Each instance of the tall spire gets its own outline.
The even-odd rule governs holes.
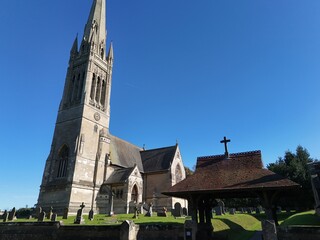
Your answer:
[[[104,58],[105,54],[106,44],[106,1],[104,0],[93,0],[93,2],[90,13],[84,32],[83,41],[90,43],[95,52],[99,54]]]

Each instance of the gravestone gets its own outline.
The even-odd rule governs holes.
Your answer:
[[[157,216],[162,217],[167,217],[167,210],[164,206],[164,208],[162,208],[162,210],[157,212]]]
[[[9,212],[8,216],[8,220],[10,221],[13,221],[15,217],[16,213],[16,208],[15,207]]]
[[[221,208],[221,213],[223,214],[227,213],[225,211],[225,205],[223,201],[221,200],[218,201],[218,206],[222,207]]]
[[[53,212],[53,207],[51,206],[48,212],[46,217],[47,217],[48,220],[50,220],[52,216]]]
[[[52,222],[56,222],[57,220],[57,215],[55,212],[53,215],[52,213],[51,220]]]
[[[2,217],[3,218],[3,222],[7,222],[8,220],[8,214],[7,210],[5,210]]]
[[[258,206],[256,209],[256,214],[260,214],[261,212],[261,210]]]
[[[235,208],[231,208],[229,213],[232,215],[234,215],[236,211],[235,212]]]
[[[80,209],[78,209],[75,221],[73,222],[76,224],[80,224],[84,223],[84,220],[82,216],[83,212],[83,208],[85,207],[84,202],[80,205]]]
[[[38,219],[41,212],[42,212],[42,208],[39,206],[38,208],[37,206],[35,218]]]
[[[244,214],[245,213],[244,208],[240,208],[240,213]]]
[[[150,202],[149,207],[146,214],[144,215],[147,217],[152,217],[152,213],[153,209],[152,210],[153,207],[153,203],[151,203]]]
[[[263,239],[266,240],[278,240],[277,235],[277,233],[275,223],[273,220],[263,220],[262,223],[262,231]]]
[[[45,218],[46,214],[43,210],[42,213],[41,211],[38,218],[38,222],[43,222]]]
[[[63,219],[68,219],[68,215],[69,209],[70,208],[66,207],[63,214]]]
[[[89,212],[88,219],[91,221],[95,220],[94,219],[94,212],[92,208]]]
[[[279,205],[277,208],[277,213],[281,213],[282,209]]]
[[[251,208],[247,208],[247,212],[248,214],[252,214],[252,209]]]
[[[188,210],[185,206],[182,210],[184,216],[188,216]]]
[[[222,207],[220,206],[216,206],[215,208],[215,212],[217,216],[223,215],[222,214]]]
[[[175,202],[174,209],[172,209],[172,215],[175,217],[181,217],[182,215],[182,211],[181,204],[177,202],[176,204]]]
[[[286,213],[291,213],[291,208],[289,207],[286,208]]]

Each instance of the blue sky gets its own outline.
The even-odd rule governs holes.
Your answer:
[[[294,151],[299,144],[308,149],[312,157],[320,159],[320,111],[319,107],[320,73],[320,0],[303,1],[297,0],[204,0],[200,1],[182,0],[137,0],[108,0],[107,5],[107,20],[108,42],[113,41],[115,57],[111,99],[111,133],[139,146],[145,144],[147,149],[173,145],[178,141],[185,164],[190,167],[194,166],[197,156],[224,154],[224,148],[220,141],[225,136],[231,139],[228,151],[235,152],[262,150],[264,165],[275,161],[288,149]],[[87,0],[57,0],[53,1],[33,0],[6,0],[1,3],[0,14],[0,27],[1,31],[0,52],[1,109],[0,130],[1,161],[0,210],[15,207],[32,206],[36,203],[46,158],[49,152],[59,103],[61,99],[70,50],[76,35],[82,36],[92,2]]]

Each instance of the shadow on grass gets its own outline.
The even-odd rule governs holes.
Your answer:
[[[220,231],[214,233],[214,239],[221,240],[247,240],[251,238],[254,235],[255,231],[250,231],[245,229],[240,225],[227,219],[218,219],[221,221],[229,227],[229,229]]]

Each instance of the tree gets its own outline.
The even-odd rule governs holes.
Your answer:
[[[310,178],[310,174],[308,170],[308,164],[317,160],[311,158],[309,153],[306,149],[299,145],[296,149],[296,152],[294,153],[290,151],[286,151],[284,157],[279,157],[277,161],[266,166],[268,169],[278,174],[288,178],[293,181],[301,185],[302,187],[302,194],[299,194],[299,196],[296,196],[295,201],[300,209],[313,208],[313,196],[311,183]],[[282,201],[282,204],[287,205],[291,205],[287,200],[286,202]]]
[[[187,178],[192,175],[193,175],[194,171],[193,171],[189,168],[185,166],[186,178]]]

